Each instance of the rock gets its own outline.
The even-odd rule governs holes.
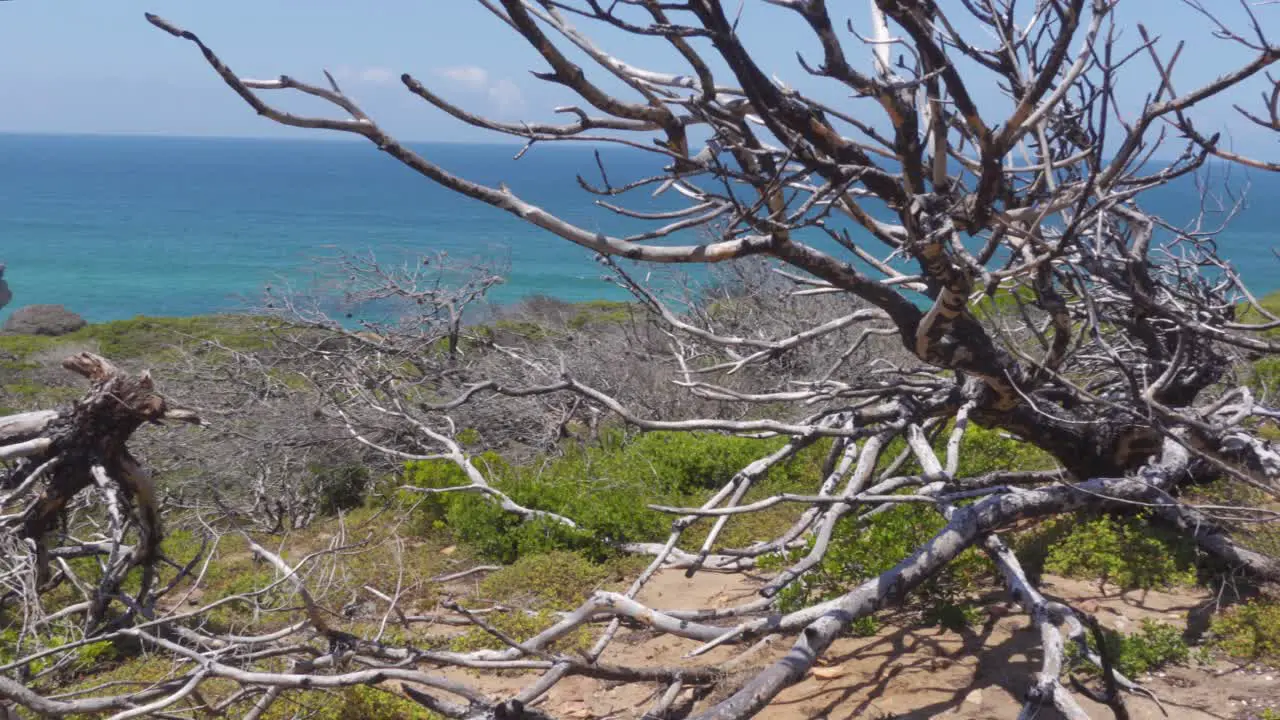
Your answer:
[[[963,700],[964,703],[981,705],[983,701],[982,689],[975,689],[966,694]]]
[[[56,336],[68,334],[84,327],[87,323],[82,317],[60,305],[30,305],[15,310],[4,324],[3,331],[8,334],[19,334]]]
[[[0,309],[2,309],[9,303],[12,298],[12,294],[6,282],[3,278],[5,267],[4,263],[0,263]]]

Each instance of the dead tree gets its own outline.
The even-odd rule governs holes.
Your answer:
[[[649,288],[620,277],[668,331],[677,384],[693,393],[749,408],[793,406],[779,417],[654,418],[541,358],[512,353],[529,372],[515,382],[483,378],[439,403],[396,392],[395,375],[349,375],[335,409],[356,439],[397,458],[454,460],[470,482],[451,491],[480,492],[519,516],[572,524],[574,519],[520,506],[493,486],[456,439],[449,412],[486,396],[527,398],[562,393],[643,429],[700,430],[787,437],[787,445],[749,465],[699,507],[663,508],[676,516],[668,542],[626,548],[654,555],[649,569],[624,593],[601,593],[532,639],[519,643],[494,630],[508,649],[465,654],[388,647],[345,635],[319,615],[294,567],[259,546],[254,550],[294,583],[326,648],[297,650],[289,634],[230,641],[130,627],[118,631],[181,659],[192,669],[165,688],[95,700],[104,707],[169,708],[210,676],[231,679],[263,709],[287,689],[396,681],[417,685],[411,696],[449,717],[517,717],[568,673],[665,686],[662,714],[685,686],[712,681],[694,668],[611,667],[602,657],[623,620],[718,647],[780,634],[795,637],[791,651],[697,715],[700,720],[749,718],[800,678],[853,621],[905,596],[971,546],[987,552],[1042,634],[1044,665],[1027,689],[1026,717],[1047,703],[1073,719],[1086,715],[1060,679],[1064,640],[1088,645],[1078,612],[1042,597],[999,537],[1011,525],[1050,515],[1140,503],[1223,562],[1263,579],[1280,579],[1280,561],[1242,548],[1206,511],[1180,504],[1176,492],[1186,484],[1222,477],[1276,495],[1280,453],[1255,430],[1280,413],[1260,404],[1236,372],[1240,357],[1280,351],[1265,333],[1280,321],[1244,322],[1241,307],[1262,312],[1201,222],[1182,228],[1142,208],[1147,192],[1199,171],[1211,156],[1244,163],[1191,119],[1199,107],[1258,80],[1280,57],[1259,16],[1274,8],[1241,3],[1242,33],[1195,0],[1185,0],[1213,21],[1220,39],[1247,47],[1251,58],[1202,88],[1177,87],[1178,53],[1149,38],[1124,40],[1107,0],[872,1],[870,16],[842,23],[821,0],[768,0],[741,5],[741,13],[772,5],[797,14],[813,32],[798,49],[800,67],[856,100],[839,106],[794,89],[764,72],[737,31],[738,11],[717,1],[478,0],[503,26],[532,46],[549,66],[535,74],[580,96],[566,123],[502,123],[462,110],[407,73],[405,90],[465,123],[527,141],[615,143],[651,154],[666,165],[659,174],[624,185],[580,180],[602,208],[652,222],[651,230],[623,237],[585,228],[530,204],[504,186],[490,187],[462,178],[390,136],[329,78],[327,84],[241,78],[197,35],[150,14],[151,24],[196,46],[224,82],[257,113],[284,125],[356,134],[429,180],[606,257],[679,265],[763,258],[795,286],[794,298],[847,299],[846,310],[777,337],[716,326],[716,318],[674,310]],[[879,577],[854,579],[845,594],[791,613],[776,611],[776,594],[818,563],[838,522],[904,502],[926,503],[946,518],[946,528]],[[659,567],[732,571],[813,536],[812,552],[768,582],[758,599],[735,607],[656,612],[633,598]],[[755,388],[734,387],[732,377],[839,333],[850,333],[849,354],[879,335],[897,339],[903,357],[855,369],[841,362]],[[971,423],[1003,430],[1057,458],[1060,472],[959,476],[965,431]],[[747,490],[772,467],[822,436],[835,439],[828,470],[809,494],[743,503]],[[778,538],[743,548],[723,548],[715,541],[727,518],[784,502],[807,506],[799,522]],[[542,677],[512,698],[495,700],[412,663],[542,671]],[[670,47],[686,66],[661,70],[641,67],[610,54],[574,23],[608,27]],[[1127,64],[1153,62],[1161,79],[1135,116],[1118,107]],[[277,109],[265,96],[285,89],[331,102],[340,117],[303,116]],[[86,701],[53,701],[4,682],[0,695],[50,715],[84,712]],[[551,643],[587,622],[607,627],[586,657],[555,653]],[[624,206],[630,194],[677,194],[685,206],[659,212]],[[714,524],[699,553],[675,549],[681,533],[698,521]],[[254,668],[261,647],[297,658],[290,674]],[[613,95],[561,48],[570,46],[630,96]],[[1171,127],[1188,139],[1175,162],[1155,163]],[[980,105],[979,87],[1006,95],[1008,110]],[[906,445],[901,457],[885,457],[895,439]],[[1276,92],[1263,96],[1274,122]],[[1117,674],[1108,687],[1135,687]],[[353,657],[366,669],[339,667]]]
[[[4,594],[0,608],[17,604],[28,610],[40,607],[39,596],[60,583],[72,583],[86,596],[76,611],[83,614],[85,635],[98,633],[107,618],[108,605],[120,598],[122,581],[131,569],[142,568],[140,588],[123,606],[131,613],[147,614],[154,600],[152,587],[162,530],[156,490],[146,469],[130,453],[127,442],[143,424],[170,421],[200,424],[200,418],[190,410],[170,406],[155,389],[150,374],[128,375],[97,354],[81,353],[64,360],[63,367],[88,379],[93,384],[87,394],[70,408],[19,414],[0,418],[0,460],[7,464],[0,476],[0,533],[4,546]],[[48,547],[49,539],[70,508],[88,488],[95,488],[107,527],[94,539]],[[65,559],[85,556],[105,558],[95,587],[74,576]]]
[[[1197,171],[1213,151],[1213,139],[1194,136],[1178,161],[1153,169],[1150,159],[1166,122],[1188,129],[1195,107],[1251,79],[1280,58],[1252,9],[1243,8],[1254,35],[1219,34],[1253,49],[1253,59],[1204,87],[1178,93],[1171,75],[1177,52],[1162,59],[1153,40],[1131,50],[1154,61],[1163,81],[1135,119],[1117,122],[1117,85],[1132,51],[1119,43],[1110,2],[1065,0],[1019,9],[1012,3],[969,3],[949,11],[928,2],[875,1],[865,36],[849,33],[871,49],[863,63],[852,60],[824,2],[772,1],[799,14],[812,30],[822,61],[801,66],[878,107],[888,125],[807,96],[765,75],[735,30],[736,19],[716,0],[598,4],[504,0],[483,5],[539,52],[551,69],[538,76],[575,91],[590,108],[562,108],[577,119],[564,124],[492,122],[455,106],[406,73],[405,89],[466,123],[536,142],[611,141],[653,153],[669,163],[664,173],[623,187],[582,181],[603,206],[626,216],[653,219],[655,229],[625,238],[593,232],[532,206],[504,187],[492,188],[460,178],[389,136],[331,81],[323,88],[285,76],[269,81],[242,80],[196,36],[151,15],[152,24],[198,45],[216,73],[258,113],[283,124],[356,133],[425,177],[605,256],[664,263],[709,263],[762,255],[788,266],[811,292],[850,295],[868,306],[783,338],[730,337],[687,322],[638,285],[632,288],[678,335],[725,347],[728,360],[701,367],[687,357],[688,387],[749,403],[795,400],[817,408],[798,420],[657,420],[639,417],[612,397],[569,376],[539,386],[509,387],[490,381],[466,389],[455,404],[480,394],[574,393],[642,427],[781,433],[798,445],[819,434],[842,438],[852,460],[817,497],[811,522],[820,538],[869,491],[882,449],[896,436],[908,440],[927,496],[951,519],[948,530],[892,571],[827,604],[784,618],[704,630],[716,642],[747,639],[762,629],[802,632],[791,657],[763,671],[705,717],[743,717],[756,711],[801,674],[848,623],[918,582],[963,549],[1018,518],[1125,500],[1153,502],[1167,521],[1191,530],[1206,550],[1263,576],[1278,577],[1276,561],[1247,552],[1170,497],[1178,484],[1223,474],[1274,493],[1277,455],[1250,427],[1272,411],[1257,406],[1246,387],[1221,388],[1237,351],[1273,353],[1278,346],[1235,316],[1248,294],[1202,230],[1177,228],[1141,209],[1142,193]],[[790,381],[800,390],[743,395],[703,378],[763,361],[800,344],[850,326],[894,333],[918,364],[855,376],[846,372]],[[1017,492],[988,488],[992,496],[970,507],[955,507],[957,454],[967,422],[1003,429],[1055,456],[1075,484]],[[572,24],[581,19],[669,44],[688,63],[687,72],[657,72],[612,56]],[[268,105],[261,92],[292,89],[330,101],[347,115],[336,119],[295,116]],[[617,204],[629,191],[676,192],[690,201],[683,210],[648,214]],[[635,100],[610,95],[556,45],[556,37],[573,46],[634,93]],[[679,511],[686,517],[730,515],[759,469],[749,469],[705,507]],[[1011,302],[1024,320],[1016,336],[981,318],[974,305],[985,296]],[[448,457],[462,458],[457,444],[401,406],[383,404],[371,393],[365,400],[412,423]],[[997,118],[974,101],[979,83],[1005,89],[1013,109]],[[1036,691],[1070,715],[1078,712],[1052,672],[1043,674]],[[944,459],[932,455],[924,429],[942,423],[956,435]],[[713,239],[690,246],[656,242],[692,228],[715,228]],[[765,600],[812,565],[812,556],[765,587]],[[1019,574],[1006,556],[991,550],[1016,588]],[[825,236],[842,254],[823,251],[811,238]]]

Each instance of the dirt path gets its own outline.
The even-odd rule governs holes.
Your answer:
[[[889,623],[874,637],[838,639],[823,666],[787,691],[757,717],[767,720],[885,718],[920,720],[937,717],[963,719],[1016,718],[1023,694],[1039,665],[1038,635],[1030,628],[1025,614],[998,595],[986,602],[984,621],[960,634],[933,628],[906,628]],[[1280,711],[1280,673],[1221,667],[1176,667],[1142,682],[1160,698],[1172,720],[1253,720],[1267,707]],[[1103,625],[1131,633],[1147,617],[1178,625],[1206,598],[1201,591],[1131,593],[1124,595],[1101,595],[1096,585],[1046,576],[1042,591],[1095,613]],[[582,678],[569,678],[558,684],[539,707],[561,718],[640,718],[655,700],[660,688],[606,683]],[[701,574],[690,579],[675,571],[658,574],[641,595],[642,602],[660,609],[732,606],[752,598],[756,584],[739,576]],[[723,647],[692,661],[681,658],[700,643],[638,631],[623,631],[602,659],[615,664],[671,665],[692,662],[723,667],[744,649]],[[498,696],[511,694],[528,683],[530,676],[482,677],[468,673],[470,683]],[[742,675],[784,654],[791,642],[778,637],[737,663]],[[1127,702],[1133,720],[1165,718],[1154,701],[1131,695]],[[688,692],[681,702],[701,708],[727,691],[728,686],[697,700]],[[1080,697],[1092,718],[1111,718],[1111,710]],[[1038,718],[1058,717],[1048,708]]]

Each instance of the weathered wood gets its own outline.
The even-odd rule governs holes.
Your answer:
[[[21,512],[19,533],[22,538],[36,541],[41,556],[36,568],[41,582],[48,578],[41,541],[52,530],[69,502],[94,481],[94,468],[117,485],[122,497],[134,507],[142,536],[130,563],[148,565],[155,561],[161,534],[156,496],[148,475],[128,451],[127,442],[141,425],[170,419],[199,424],[199,416],[193,411],[171,407],[156,391],[150,374],[129,375],[101,356],[85,352],[64,359],[63,367],[92,381],[89,391],[70,408],[11,416],[0,421],[0,432],[8,432],[10,437],[23,438],[39,432],[40,436],[0,448],[0,459],[27,458],[32,461],[9,472],[4,484],[9,487],[20,486],[40,465],[57,459],[39,495]]]
[[[52,445],[52,441],[47,438],[36,438],[26,441],[0,447],[0,460],[7,460],[30,457],[40,454],[46,450]]]
[[[58,417],[59,412],[51,410],[43,410],[0,417],[0,445],[6,445],[31,439],[39,435],[52,421]]]

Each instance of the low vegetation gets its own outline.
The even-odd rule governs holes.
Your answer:
[[[1103,630],[1106,657],[1113,667],[1126,677],[1135,678],[1161,669],[1169,665],[1186,663],[1190,657],[1190,649],[1179,629],[1171,625],[1147,619],[1142,621],[1138,631],[1128,634],[1112,630]],[[1097,675],[1097,667],[1083,660],[1077,646],[1073,647],[1071,654],[1075,670]],[[1090,635],[1087,642],[1090,648],[1095,652],[1099,650],[1095,637]]]
[[[622,590],[649,560],[621,550],[625,543],[665,541],[672,516],[651,506],[691,507],[700,504],[754,460],[783,446],[783,441],[704,432],[635,432],[610,422],[588,429],[570,422],[554,443],[512,454],[485,449],[503,442],[469,427],[455,434],[494,488],[524,508],[575,518],[577,529],[550,520],[522,519],[473,489],[459,466],[444,458],[387,465],[328,455],[297,465],[296,481],[314,500],[311,512],[273,527],[226,517],[210,526],[199,514],[177,510],[193,500],[191,478],[201,478],[199,453],[159,474],[171,504],[158,583],[165,586],[184,568],[197,568],[160,601],[173,607],[220,602],[203,620],[207,632],[253,634],[282,628],[298,619],[298,598],[291,583],[250,551],[249,540],[278,546],[286,563],[320,553],[304,575],[321,605],[351,609],[362,618],[348,625],[369,638],[455,652],[507,649],[496,633],[518,643],[535,636],[598,590]],[[174,369],[196,356],[207,366],[229,366],[268,347],[260,320],[244,317],[173,319],[144,318],[90,326],[62,338],[0,336],[0,356],[7,373],[0,404],[14,410],[47,406],[77,397],[75,386],[48,381],[48,359],[69,348],[91,347],[131,362],[149,364],[171,381],[189,377]],[[1056,518],[1010,538],[1031,575],[1052,574],[1095,581],[1109,593],[1216,583],[1215,571],[1186,539],[1164,528],[1147,512]],[[780,593],[778,608],[786,612],[841,595],[861,581],[881,574],[944,526],[944,519],[926,504],[904,503],[874,514],[841,519],[826,553],[814,569]],[[850,632],[875,635],[887,621],[961,632],[981,621],[998,578],[989,557],[972,547],[918,590],[904,608],[859,619]],[[135,644],[114,640],[82,645],[67,660],[31,662],[23,671],[40,689],[70,691],[126,682],[156,682],[174,671],[171,663],[152,658]],[[1236,606],[1217,616],[1199,652],[1247,662],[1280,662],[1280,606],[1264,597]],[[263,717],[371,718],[435,717],[388,685],[292,693]],[[1131,634],[1106,631],[1107,651],[1120,672],[1137,677],[1192,657],[1181,628],[1147,621]],[[972,426],[965,436],[959,475],[972,476],[1006,470],[1054,470],[1051,456],[1001,431]],[[551,341],[588,324],[632,324],[634,308],[622,303],[568,309],[552,304],[536,317],[502,319],[474,333],[519,333],[539,341]],[[820,439],[770,469],[743,498],[743,502],[812,488],[833,451],[830,439]],[[774,537],[801,518],[804,505],[782,503],[765,511],[730,517],[712,547],[713,552]],[[0,664],[72,636],[18,637],[19,619],[0,615]],[[484,626],[426,632],[430,618],[450,603],[483,609]],[[1209,484],[1191,491],[1202,502],[1263,502],[1237,485]],[[596,630],[581,626],[551,646],[558,652],[585,652],[596,639]],[[271,373],[294,381],[271,386],[284,398],[310,391],[306,373],[276,367]],[[757,567],[766,573],[787,567],[810,551],[810,543],[764,557]],[[1238,528],[1251,547],[1273,552],[1276,539],[1268,528],[1244,523]],[[78,598],[67,585],[46,597],[45,612],[56,613]],[[695,553],[712,523],[703,521],[683,535],[678,546]],[[206,701],[233,700],[231,684],[211,683],[205,690]],[[491,563],[499,565],[441,585],[429,579]],[[86,558],[70,560],[81,579],[96,581],[96,564]],[[944,455],[950,426],[935,428],[933,448]],[[898,439],[885,451],[882,467],[903,453],[906,446]],[[907,475],[922,470],[910,458],[896,470]],[[386,597],[396,597],[397,613],[385,614]],[[177,394],[201,393],[199,378]],[[137,587],[136,569],[122,587]],[[233,701],[228,710],[249,708],[248,702]],[[1076,656],[1074,671],[1089,665]]]
[[[1020,538],[1021,557],[1030,569],[1080,579],[1095,580],[1101,589],[1144,590],[1195,585],[1198,578],[1197,569],[1198,556],[1194,544],[1153,522],[1149,514],[1139,513],[1131,515],[1102,515],[1081,521],[1077,518],[1056,518]]]
[[[1216,618],[1211,627],[1211,644],[1234,659],[1248,661],[1259,661],[1273,666],[1280,665],[1280,602],[1264,599],[1254,599],[1229,609]]]

